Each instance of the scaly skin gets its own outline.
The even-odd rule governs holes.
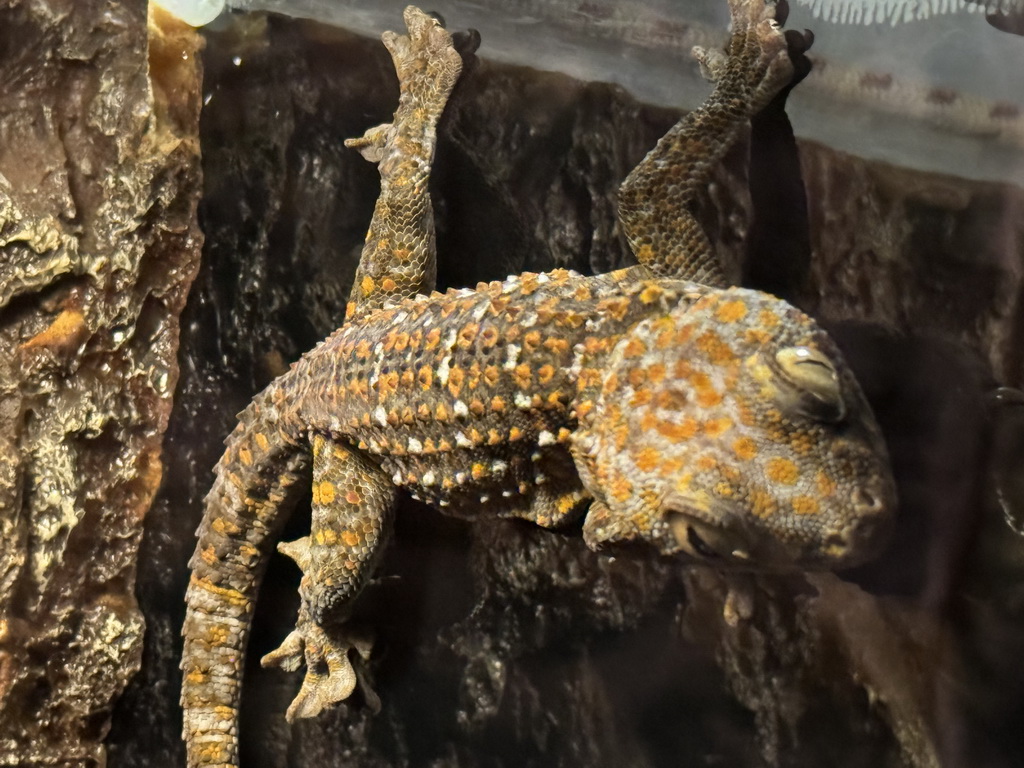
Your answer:
[[[697,52],[718,83],[706,109],[683,118],[624,184],[623,224],[641,265],[593,278],[559,270],[430,296],[435,258],[426,187],[437,121],[459,71],[448,33],[417,9],[406,9],[409,37],[386,37],[403,84],[394,124],[371,130],[357,145],[380,163],[382,189],[344,325],[253,400],[227,444],[198,534],[187,601],[182,698],[190,766],[237,766],[237,713],[242,660],[260,576],[280,530],[297,477],[312,463],[313,509],[311,535],[281,547],[303,570],[297,628],[263,663],[308,670],[287,718],[309,717],[348,696],[358,681],[350,652],[367,657],[368,645],[346,633],[343,622],[387,541],[393,502],[402,489],[452,514],[516,516],[553,528],[583,518],[583,538],[592,549],[646,543],[655,553],[750,569],[830,568],[859,562],[875,550],[895,504],[883,441],[862,394],[830,338],[808,317],[770,294],[720,286],[717,267],[693,218],[649,199],[652,193],[684,208],[743,122],[786,83],[791,74],[782,35],[763,0],[731,0],[733,31],[727,57]]]

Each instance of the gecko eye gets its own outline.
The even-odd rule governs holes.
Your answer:
[[[781,348],[775,358],[780,373],[796,390],[788,404],[801,414],[817,420],[834,423],[842,420],[847,413],[840,388],[838,374],[832,362],[819,351],[803,346]]]

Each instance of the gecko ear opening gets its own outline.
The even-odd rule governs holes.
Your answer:
[[[837,423],[845,418],[847,410],[842,394],[838,374],[832,361],[818,350],[803,345],[782,348],[775,356],[778,371],[786,381],[794,387],[794,391],[786,404],[803,415],[819,421]]]

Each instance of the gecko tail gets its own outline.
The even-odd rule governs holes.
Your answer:
[[[236,768],[238,763],[238,711],[246,643],[260,581],[273,548],[304,479],[310,458],[300,423],[280,417],[282,380],[270,384],[240,415],[240,422],[227,440],[225,453],[217,464],[215,482],[206,499],[205,513],[197,533],[198,543],[190,563],[191,577],[186,596],[186,616],[183,628],[182,682],[183,730],[190,768]]]

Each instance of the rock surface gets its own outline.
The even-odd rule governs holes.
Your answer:
[[[167,21],[147,34],[146,2],[107,3],[100,0],[52,0],[37,2],[0,2],[0,321],[0,765],[102,765],[111,707],[141,663],[144,624],[133,590],[143,521],[162,477],[161,447],[177,377],[178,319],[198,263],[201,240],[194,215],[199,191],[197,35]]]

